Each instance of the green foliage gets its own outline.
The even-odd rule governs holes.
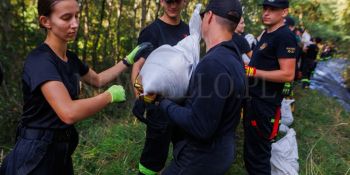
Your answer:
[[[144,140],[145,133],[145,129],[144,125],[134,120],[131,118],[125,118],[121,120],[103,120],[104,124],[101,123],[97,124],[88,124],[88,128],[81,126],[83,132],[85,137],[81,137],[79,146],[74,156],[74,161],[76,174],[136,174],[137,170],[138,161]]]
[[[301,168],[301,174],[312,174],[312,172],[319,174],[345,174],[350,167],[349,160],[350,162],[350,157],[347,153],[350,148],[350,142],[348,135],[350,132],[350,122],[349,113],[346,113],[342,108],[335,100],[331,100],[326,97],[321,95],[315,91],[307,90],[305,91],[297,91],[296,95],[302,98],[298,98],[296,103],[295,122],[293,125],[295,128],[297,133],[298,145]]]
[[[296,110],[294,114],[294,122],[291,127],[296,130],[299,153],[300,175],[319,174],[327,174],[342,175],[346,173],[350,166],[350,155],[347,153],[350,148],[350,140],[348,136],[350,132],[350,117],[335,100],[327,98],[315,91],[296,89]],[[81,138],[81,142],[74,155],[74,161],[76,174],[136,174],[138,162],[144,141],[145,133],[145,126],[130,116],[130,113],[127,112],[118,116],[125,116],[118,119],[106,119],[102,120],[98,119],[99,122],[89,120],[83,122],[79,125]],[[243,158],[243,129],[241,124],[237,132],[237,154],[235,162],[227,173],[227,175],[237,174],[238,175],[245,174]],[[169,154],[169,160],[171,160],[171,154]]]

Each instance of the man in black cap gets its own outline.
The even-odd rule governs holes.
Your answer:
[[[245,105],[244,126],[245,135],[244,142],[244,157],[246,169],[250,175],[267,175],[271,174],[271,167],[270,163],[271,153],[271,146],[278,132],[280,117],[280,108],[282,100],[282,92],[285,82],[289,82],[293,80],[295,75],[295,71],[297,48],[297,42],[294,35],[284,23],[284,19],[288,14],[289,3],[288,0],[264,0],[263,5],[262,21],[266,28],[253,52],[253,56],[249,64],[246,68],[246,73],[249,78],[249,90],[250,98]]]
[[[146,136],[144,145],[139,164],[139,175],[155,175],[164,168],[168,155],[170,143],[176,144],[179,130],[175,129],[169,123],[166,117],[158,106],[147,105],[141,100],[137,100],[134,105],[133,112],[136,117],[146,124]],[[154,49],[166,44],[173,46],[175,45],[189,34],[189,28],[187,24],[181,20],[181,13],[186,4],[186,0],[160,0],[160,2],[164,12],[162,16],[146,27],[141,32],[138,39],[138,43],[148,42],[152,43]],[[133,65],[132,74],[131,78],[134,84],[136,78],[147,58],[152,50],[143,52],[140,59]],[[144,118],[143,114],[146,109],[146,117]],[[138,99],[138,93],[136,90],[135,93]]]
[[[201,60],[191,78],[187,95],[184,105],[179,105],[165,98],[159,102],[159,106],[167,115],[171,122],[180,128],[185,131],[183,138],[175,145],[173,153],[173,159],[169,166],[164,170],[163,175],[188,174],[222,175],[228,171],[234,160],[235,156],[235,146],[234,133],[240,119],[240,114],[242,101],[246,88],[244,66],[239,53],[238,49],[232,40],[232,35],[242,15],[242,8],[239,0],[211,0],[206,9],[202,14],[202,36],[206,44],[206,54]]]

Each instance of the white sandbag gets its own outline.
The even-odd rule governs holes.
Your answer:
[[[294,120],[292,112],[291,105],[295,100],[293,99],[286,99],[284,98],[281,105],[281,123],[287,126],[290,126],[293,122]]]
[[[279,132],[282,133],[287,133],[290,128],[287,126],[283,124],[280,124],[279,128]]]
[[[271,157],[270,162],[271,160],[271,174],[274,175],[298,175],[299,170],[298,155],[298,150],[295,130],[291,128],[292,129],[289,129],[286,135],[275,143],[272,144]]]
[[[176,101],[181,100],[186,94],[191,76],[199,61],[201,32],[201,19],[200,14],[201,4],[197,4],[189,23],[190,35],[183,39],[176,46],[164,45],[153,51],[148,57],[140,73],[142,83],[144,92],[144,95],[151,94],[158,94]]]
[[[250,59],[246,54],[242,54],[242,58],[245,65],[248,65],[250,61]]]
[[[250,34],[247,34],[244,36],[247,41],[249,44],[250,48],[254,47],[252,46],[255,45],[257,44],[257,42],[255,38],[254,35]]]

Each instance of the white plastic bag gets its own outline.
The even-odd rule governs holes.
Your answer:
[[[250,61],[250,59],[246,54],[242,54],[242,58],[245,65],[248,65]]]
[[[252,46],[257,44],[257,42],[254,36],[255,35],[249,34],[247,34],[244,36],[247,41],[248,41],[250,48],[252,48]]]
[[[186,94],[191,76],[199,61],[201,32],[201,19],[200,14],[201,4],[197,4],[189,23],[190,35],[183,39],[176,46],[164,45],[153,51],[148,57],[140,73],[142,84],[143,85],[144,95],[153,94],[158,94],[176,101],[181,100],[184,96]]]
[[[287,133],[289,129],[289,127],[283,124],[280,124],[279,128],[279,132],[282,133]]]
[[[298,158],[299,160],[298,154],[298,150],[296,136],[294,129],[289,129],[286,135],[278,141],[277,142],[272,144],[271,157],[270,162],[271,160],[271,174],[274,175],[298,175],[299,167]]]
[[[286,99],[284,98],[281,105],[281,123],[287,126],[290,126],[293,122],[294,120],[292,112],[291,105],[295,100],[293,99]]]

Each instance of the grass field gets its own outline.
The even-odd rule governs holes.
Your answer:
[[[298,143],[299,154],[300,174],[305,175],[345,175],[350,174],[350,114],[345,112],[337,102],[322,95],[315,91],[297,89],[294,117],[294,122],[291,127],[296,130]],[[136,120],[131,114],[127,108],[122,113],[118,113],[119,116],[111,117],[119,119],[111,119],[100,117],[97,119],[91,119],[80,123],[78,127],[80,131],[80,143],[74,155],[74,163],[76,174],[86,175],[91,174],[122,175],[137,174],[137,167],[139,158],[144,140],[145,132],[145,126]],[[231,174],[244,175],[244,166],[242,156],[242,141],[243,135],[242,126],[240,125],[237,132],[239,137],[238,145],[237,159],[227,174]]]

